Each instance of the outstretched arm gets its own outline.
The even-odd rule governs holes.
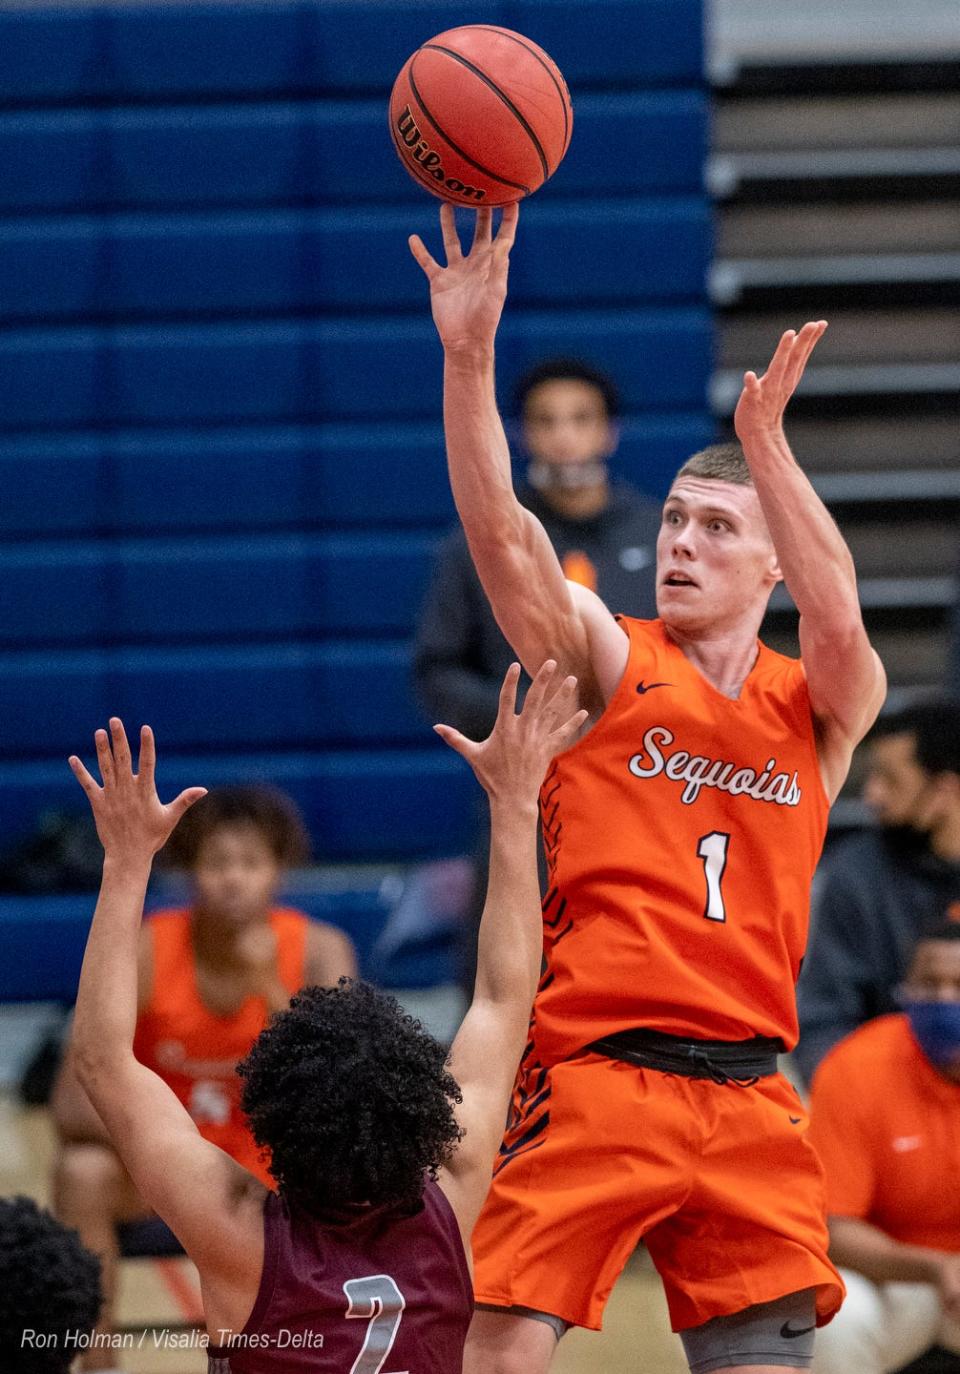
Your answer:
[[[444,348],[444,420],[451,488],[477,571],[500,628],[531,676],[548,656],[558,660],[561,671],[578,676],[582,701],[592,711],[602,708],[604,698],[595,667],[596,633],[589,636],[578,601],[566,580],[554,550],[540,522],[517,501],[513,488],[509,449],[495,400],[494,341],[506,296],[509,259],[519,214],[517,205],[506,206],[498,233],[492,235],[492,210],[478,210],[473,244],[468,254],[463,254],[451,205],[443,205],[440,215],[447,266],[442,269],[416,235],[410,239],[411,251],[429,279],[433,317]],[[613,655],[623,654],[617,678],[626,662],[626,641],[609,612],[605,628]]]
[[[827,328],[825,321],[806,323],[800,332],[786,331],[763,378],[747,371],[735,416],[735,424],[787,586],[800,612],[800,641],[813,711],[820,731],[821,762],[830,791],[835,795],[845,779],[851,752],[875,719],[885,695],[885,676],[880,660],[870,645],[860,611],[853,560],[837,526],[794,458],[783,430],[783,413],[801,378],[813,349]]]
[[[244,1278],[259,1236],[259,1227],[244,1227],[237,1204],[251,1196],[252,1177],[221,1150],[202,1139],[189,1115],[169,1087],[134,1058],[133,1043],[137,1014],[138,937],[152,860],[187,809],[205,794],[202,788],[187,789],[168,805],[160,804],[154,784],[155,749],[150,727],[142,728],[139,773],[134,774],[129,745],[121,722],[115,719],[95,736],[102,787],[74,755],[69,763],[89,799],[105,853],[102,883],[83,962],[74,1021],[72,1044],[76,1073],[141,1195],[166,1221],[204,1274],[229,1278],[236,1266]]]
[[[451,1070],[464,1095],[457,1117],[465,1134],[453,1162],[444,1173],[442,1183],[457,1215],[464,1237],[468,1239],[489,1186],[491,1167],[502,1133],[511,1091],[527,1031],[542,958],[542,924],[536,855],[537,797],[550,757],[570,743],[586,719],[585,710],[575,711],[576,681],[568,678],[556,689],[557,665],[550,660],[538,671],[519,716],[515,712],[519,665],[512,665],[503,684],[497,721],[488,740],[476,745],[445,725],[435,727],[445,740],[468,760],[488,794],[491,810],[491,848],[488,887],[479,936],[477,975],[473,1000],[451,1050]]]

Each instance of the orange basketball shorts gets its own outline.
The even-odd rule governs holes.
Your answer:
[[[679,1331],[803,1289],[816,1288],[818,1325],[829,1321],[843,1301],[844,1285],[828,1258],[822,1168],[806,1136],[807,1115],[791,1085],[779,1074],[747,1087],[667,1074],[589,1053],[549,1068],[525,1068],[514,1099],[519,1111],[504,1140],[491,1189],[473,1236],[476,1301],[494,1307],[524,1307],[556,1316],[573,1325],[600,1330],[604,1307],[617,1277],[642,1239],[663,1281],[673,1329]]]

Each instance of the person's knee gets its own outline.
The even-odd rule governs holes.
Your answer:
[[[515,1310],[494,1312],[478,1308],[474,1315],[466,1346],[463,1374],[547,1374],[559,1339],[566,1327],[559,1319]]]
[[[120,1210],[127,1177],[119,1157],[108,1146],[91,1143],[66,1145],[61,1151],[54,1166],[54,1190],[57,1212],[64,1219],[91,1213],[112,1213]]]

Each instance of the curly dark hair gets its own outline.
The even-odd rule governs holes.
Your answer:
[[[310,843],[302,817],[296,805],[286,794],[270,786],[257,784],[215,787],[188,811],[176,828],[162,851],[162,858],[170,867],[195,868],[202,845],[214,831],[224,827],[248,825],[260,831],[281,867],[288,868],[306,863],[310,856]]]
[[[0,1367],[8,1374],[65,1374],[75,1360],[78,1349],[75,1337],[87,1335],[95,1326],[102,1304],[100,1260],[83,1246],[77,1232],[63,1225],[29,1197],[0,1198]],[[37,1334],[33,1340],[23,1338],[30,1330]],[[46,1348],[36,1348],[39,1340],[47,1341]]]
[[[271,1153],[270,1169],[282,1196],[316,1215],[328,1215],[358,1204],[393,1207],[402,1212],[415,1212],[421,1204],[425,1173],[435,1178],[439,1168],[448,1163],[462,1134],[453,1109],[462,1099],[460,1089],[447,1068],[447,1051],[389,996],[367,983],[342,978],[337,987],[307,987],[292,999],[289,1009],[276,1015],[237,1068],[243,1081],[242,1104],[257,1143]]]
[[[602,399],[608,420],[617,420],[621,409],[619,393],[611,377],[590,364],[578,358],[562,356],[547,359],[526,370],[517,381],[513,394],[513,408],[516,415],[522,417],[529,397],[534,390],[545,383],[560,380],[565,381],[569,380],[582,382],[594,388]]]

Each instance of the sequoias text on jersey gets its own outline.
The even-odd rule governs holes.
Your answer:
[[[674,743],[675,735],[666,726],[652,726],[643,736],[644,751],[633,755],[629,761],[629,770],[636,778],[652,778],[664,774],[673,781],[685,783],[680,799],[685,806],[695,803],[702,788],[714,788],[734,796],[744,795],[758,801],[785,806],[797,806],[803,797],[797,773],[776,772],[777,760],[769,757],[761,771],[724,760],[716,760],[679,749],[666,756],[662,749]]]

